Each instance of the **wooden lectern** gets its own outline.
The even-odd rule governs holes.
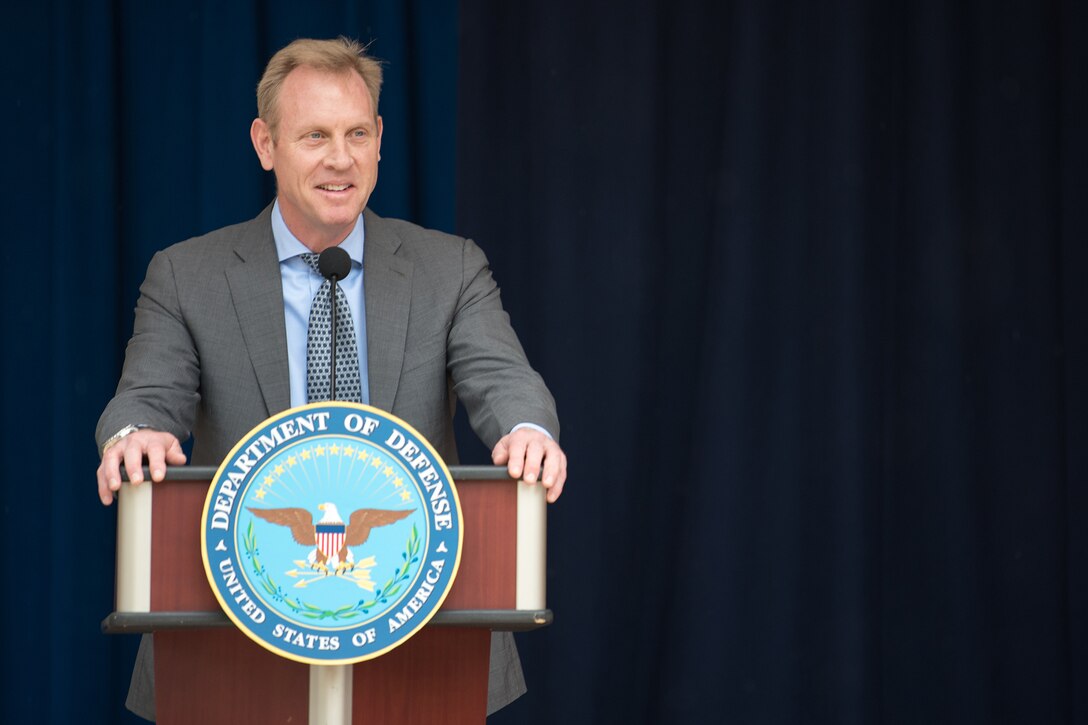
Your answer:
[[[157,722],[167,725],[178,723],[276,723],[416,725],[483,723],[485,719],[491,630],[524,631],[550,625],[553,615],[545,606],[546,498],[542,487],[511,480],[503,467],[450,467],[462,507],[463,544],[459,573],[442,607],[425,628],[395,650],[357,665],[325,666],[301,664],[270,653],[237,630],[222,611],[206,579],[200,551],[200,521],[206,494],[217,469],[209,467],[169,468],[165,481],[133,487],[126,483],[119,495],[116,608],[102,623],[107,633],[154,632]]]

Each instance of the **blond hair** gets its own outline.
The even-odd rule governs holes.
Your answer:
[[[257,87],[258,116],[266,123],[274,137],[279,118],[277,104],[278,96],[285,78],[294,69],[304,66],[333,73],[354,71],[361,77],[369,91],[375,116],[378,116],[378,104],[382,81],[381,62],[367,55],[365,47],[357,41],[342,36],[333,40],[297,39],[277,52],[270,60]]]

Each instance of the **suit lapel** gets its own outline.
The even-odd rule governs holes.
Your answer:
[[[225,271],[244,341],[266,406],[266,416],[290,408],[290,389],[281,276],[270,224],[271,205],[253,221],[242,226],[242,231],[234,249],[239,261]]]
[[[366,310],[367,361],[369,382],[370,404],[385,411],[392,411],[403,365],[410,307],[413,266],[411,262],[396,255],[401,241],[380,217],[368,210],[364,211],[365,230],[364,279]]]

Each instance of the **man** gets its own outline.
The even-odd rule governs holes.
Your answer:
[[[166,466],[186,463],[180,442],[193,435],[192,463],[217,466],[233,445],[266,417],[309,400],[306,362],[309,303],[324,280],[298,255],[340,246],[352,258],[352,269],[342,283],[357,339],[361,400],[403,418],[426,437],[447,462],[457,462],[451,416],[457,399],[464,403],[474,430],[492,449],[492,462],[506,466],[511,476],[544,485],[549,503],[560,497],[566,477],[566,458],[556,441],[558,426],[552,397],[528,363],[504,310],[483,254],[472,242],[373,214],[366,206],[376,183],[383,128],[377,111],[381,82],[381,67],[354,41],[297,40],[273,56],[258,87],[258,117],[251,126],[251,139],[263,168],[276,174],[277,199],[255,219],[176,245],[154,255],[142,287],[118,392],[102,414],[95,434],[103,456],[96,476],[102,504],[109,505],[120,487],[122,466],[133,484],[141,484],[145,460],[153,482],[162,480]],[[509,634],[493,640],[489,713],[525,691]],[[129,706],[153,718],[153,702],[133,703],[141,687],[136,675]],[[146,655],[138,661],[137,672],[150,670]]]

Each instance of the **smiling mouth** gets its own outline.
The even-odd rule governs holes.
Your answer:
[[[333,191],[335,192],[344,191],[351,188],[352,184],[321,184],[317,188],[327,191]]]

